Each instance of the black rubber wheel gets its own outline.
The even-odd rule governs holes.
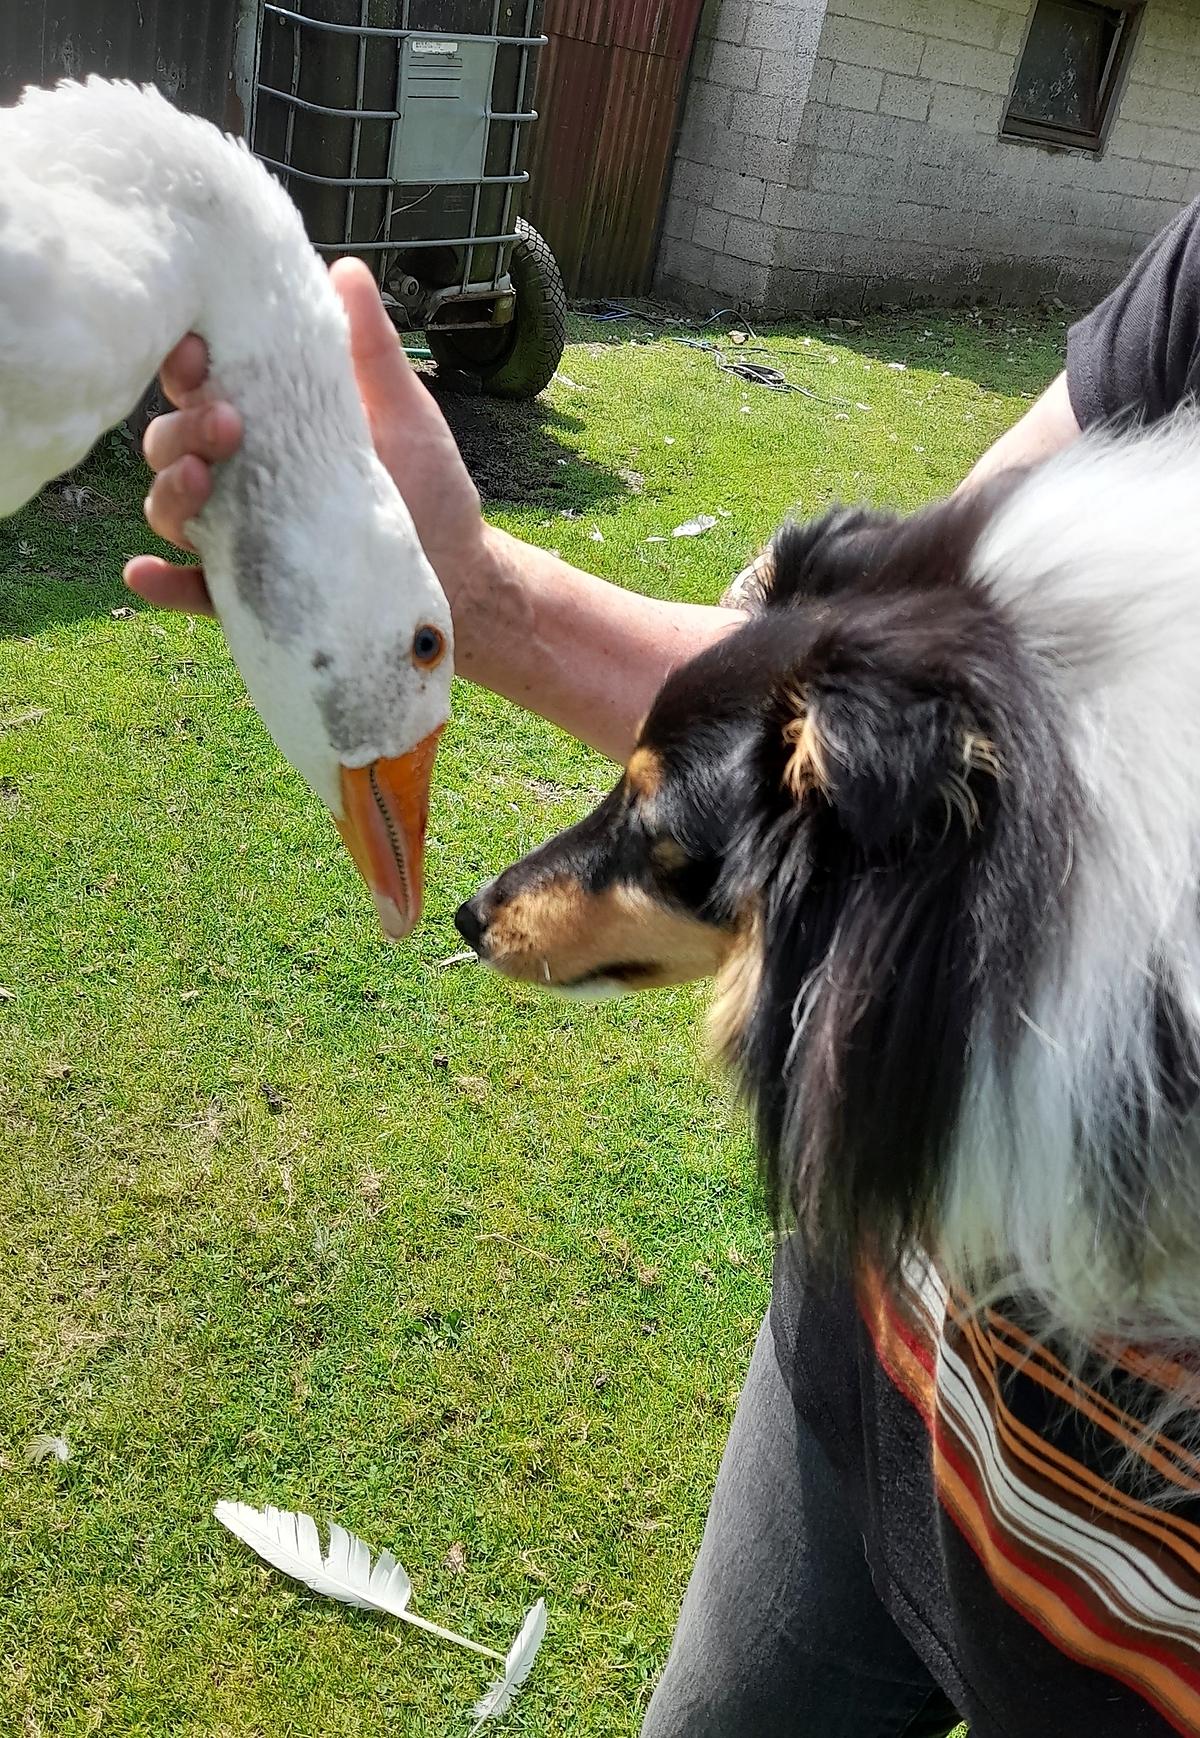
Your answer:
[[[428,346],[443,375],[464,374],[477,378],[489,395],[519,399],[532,399],[549,384],[561,360],[566,340],[566,292],[553,252],[543,237],[521,218],[515,224],[519,239],[514,243],[509,267],[515,294],[515,315],[508,325],[494,330],[427,331]]]

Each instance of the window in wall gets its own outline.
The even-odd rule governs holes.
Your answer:
[[[1143,7],[1139,4],[1099,4],[1089,0],[1036,0],[1002,128],[1003,135],[1091,149],[1101,148]]]

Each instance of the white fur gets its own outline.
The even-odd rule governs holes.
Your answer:
[[[1165,975],[1182,1001],[1193,1046],[1200,1034],[1200,422],[1188,413],[1150,433],[1090,435],[1033,473],[1000,510],[975,549],[972,577],[1005,607],[1063,703],[1069,755],[1085,801],[1079,836],[1071,840],[1070,933],[1060,958],[1047,951],[1012,1080],[998,1081],[987,1031],[975,1032],[971,1083],[950,1178],[941,1252],[952,1268],[978,1273],[996,1265],[1040,1298],[1050,1324],[1089,1338],[1109,1332],[1137,1338],[1200,1334],[1200,1130],[1193,1121],[1181,1143],[1167,1138],[1168,1118],[1154,1115],[1146,1149],[1149,1187],[1124,1200],[1102,1150],[1120,1079],[1153,1082],[1152,990]],[[1129,1233],[1141,1251],[1140,1272],[1130,1273],[1120,1234]]]
[[[214,389],[237,404],[245,420],[244,448],[224,467],[193,534],[226,635],[253,699],[278,745],[334,812],[341,815],[338,764],[360,765],[410,749],[448,716],[450,658],[431,674],[417,671],[403,655],[418,625],[432,623],[450,640],[450,613],[401,498],[376,458],[352,375],[344,312],[285,192],[240,144],[173,108],[153,90],[94,80],[27,92],[19,105],[0,113],[0,514],[14,511],[51,478],[82,459],[96,439],[132,409],[170,347],[190,329],[209,343]],[[358,697],[356,739],[334,750],[317,694],[335,685]],[[238,584],[238,566],[251,544],[265,556],[270,608],[257,608]],[[311,659],[319,651],[327,660],[318,680]]]

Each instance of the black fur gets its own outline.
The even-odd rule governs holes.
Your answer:
[[[997,501],[1013,484],[1009,479],[984,494],[900,521],[889,515],[836,511],[814,525],[784,528],[774,543],[763,612],[667,679],[639,739],[662,769],[648,809],[620,785],[591,817],[507,873],[520,879],[569,867],[589,887],[631,879],[712,925],[753,937],[762,959],[756,992],[730,1043],[730,1058],[755,1109],[764,1177],[778,1220],[795,1222],[823,1255],[867,1252],[889,1264],[933,1226],[974,1044],[986,1046],[1003,1078],[1035,967],[1043,971],[1067,919],[1069,837],[1080,827],[1052,687],[995,601],[969,579],[971,549]],[[813,720],[822,746],[821,780],[798,791],[786,776],[798,712]],[[687,861],[667,875],[653,867],[653,843],[666,837],[683,850]]]
[[[970,1044],[984,1029],[1000,1056],[1013,1044],[1029,978],[1062,924],[1072,803],[1052,700],[1000,611],[965,580],[971,548],[993,502],[976,500],[898,522],[889,516],[835,513],[814,526],[784,529],[773,547],[773,580],[764,615],[668,681],[642,735],[678,773],[664,793],[675,829],[720,836],[721,869],[715,902],[726,915],[758,913],[763,961],[758,995],[730,1056],[755,1107],[765,1180],[778,1216],[794,1218],[824,1252],[864,1247],[893,1259],[935,1216],[943,1164],[958,1118]],[[785,785],[785,729],[799,693],[815,711],[832,751],[825,791],[795,803]],[[718,806],[695,804],[696,760],[737,770]],[[968,736],[986,743],[986,762],[962,765]]]

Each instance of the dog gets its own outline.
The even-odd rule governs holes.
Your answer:
[[[907,517],[837,508],[813,523],[786,525],[759,564],[758,612],[664,681],[621,778],[591,815],[508,868],[458,911],[458,929],[482,959],[506,975],[578,995],[623,993],[715,975],[712,1034],[752,1105],[770,1204],[818,1252],[897,1264],[912,1247],[928,1250],[973,1297],[1021,1293],[1055,1334],[1161,1344],[1200,1336],[1200,422],[1193,414],[1148,431],[1087,435],[1059,456]]]

